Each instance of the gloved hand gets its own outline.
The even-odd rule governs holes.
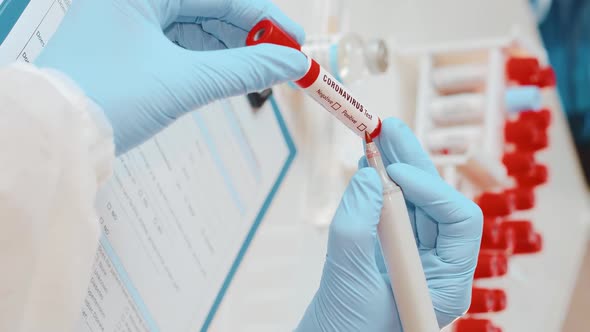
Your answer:
[[[262,18],[271,18],[302,44],[304,37],[304,31],[267,0],[75,0],[58,30],[35,62],[38,66],[56,69],[70,77],[92,99],[103,109],[113,128],[117,153],[122,153],[148,139],[188,111],[204,105],[216,99],[264,89],[274,84],[303,77],[307,68],[306,56],[296,50],[268,44],[244,48],[247,32]]]
[[[404,194],[439,325],[443,327],[465,312],[470,304],[472,281],[478,255],[482,230],[483,218],[479,207],[447,184],[439,177],[434,166],[409,128],[397,119],[390,118],[384,121],[381,135],[376,140],[391,178],[401,187]],[[376,172],[369,168],[362,168],[355,174],[346,190],[330,226],[327,255],[320,286],[299,325],[297,331],[357,331],[386,332],[402,331],[401,324],[387,273],[378,242],[377,227],[382,206],[382,186]],[[366,161],[363,157],[360,162],[360,167],[367,167]]]

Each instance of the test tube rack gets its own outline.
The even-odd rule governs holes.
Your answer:
[[[510,180],[501,161],[505,143],[502,133],[507,116],[504,106],[504,94],[507,88],[505,73],[505,64],[508,57],[517,54],[528,54],[540,59],[540,63],[546,63],[546,56],[543,51],[532,47],[515,31],[510,37],[480,41],[436,45],[405,50],[405,54],[414,54],[418,59],[419,72],[414,129],[418,138],[426,149],[445,180],[468,195],[476,196],[482,188],[486,190],[491,188],[509,184]],[[481,121],[476,121],[439,127],[432,113],[431,105],[438,100],[448,99],[460,95],[481,98]],[[481,75],[475,79],[471,88],[440,92],[433,83],[433,77],[447,68],[453,67],[458,70],[465,69],[473,76]],[[472,178],[480,182],[480,186],[466,179],[461,171],[477,168]],[[450,144],[461,144],[461,149],[455,149],[451,146],[445,148],[444,139],[451,140]],[[443,148],[435,149],[429,148],[434,144]]]
[[[544,50],[532,47],[515,29],[509,37],[469,42],[449,43],[406,49],[399,52],[402,56],[411,56],[417,60],[418,71],[416,109],[414,128],[416,135],[430,156],[445,181],[476,201],[484,212],[484,237],[475,279],[471,308],[467,315],[455,323],[446,330],[455,332],[504,331],[492,321],[497,317],[505,331],[524,331],[520,328],[512,329],[516,310],[524,309],[509,306],[513,296],[525,298],[532,295],[525,291],[513,292],[523,281],[508,274],[508,261],[512,255],[539,252],[542,247],[542,236],[534,230],[532,223],[516,219],[529,216],[515,211],[532,209],[534,205],[534,187],[546,181],[546,177],[522,191],[522,181],[509,172],[503,161],[508,145],[505,135],[505,124],[517,117],[506,110],[505,99],[506,91],[514,85],[506,76],[506,63],[509,58],[524,56],[537,59],[541,65],[547,66],[547,56]],[[435,105],[446,105],[452,114],[435,114]],[[499,232],[495,239],[490,240],[491,232]]]

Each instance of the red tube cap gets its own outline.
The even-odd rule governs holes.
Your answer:
[[[504,290],[500,289],[495,289],[493,290],[492,290],[494,294],[494,312],[498,312],[503,310],[506,309],[507,305],[507,296]]]
[[[527,121],[522,121],[508,121],[505,123],[504,132],[506,142],[513,143],[518,151],[523,151],[534,152],[546,148],[549,142],[547,133],[545,129],[539,128],[535,122]]]
[[[552,116],[550,110],[545,108],[540,110],[529,110],[523,111],[519,113],[517,122],[525,122],[532,123],[539,129],[546,130],[550,125],[552,121]]]
[[[267,18],[257,23],[249,32],[246,39],[246,45],[250,46],[265,43],[280,45],[296,49],[301,51],[301,47],[296,40],[289,35],[273,22]]]
[[[526,144],[536,139],[539,131],[535,124],[530,122],[518,121],[506,121],[504,128],[504,133],[505,141],[519,145],[520,144]]]
[[[505,252],[497,251],[484,251],[479,253],[477,266],[475,272],[474,278],[485,278],[498,277],[507,274],[508,270],[508,256]]]
[[[507,297],[505,292],[501,289],[490,289],[473,287],[472,291],[472,295],[471,304],[468,313],[478,313],[497,312],[501,311],[505,309],[507,305]]]
[[[484,219],[482,237],[482,247],[484,243],[496,243],[500,241],[501,235],[501,225],[502,221],[500,218],[490,217],[485,217]]]
[[[515,206],[516,210],[527,210],[532,209],[535,205],[535,197],[533,189],[529,187],[519,187],[515,188],[506,190],[506,193],[511,196]]]
[[[501,328],[494,325],[490,320],[486,319],[464,318],[460,318],[462,319],[457,320],[455,324],[455,328],[454,332],[502,332]]]
[[[529,172],[535,166],[535,161],[533,153],[516,151],[517,152],[505,153],[503,157],[502,161],[506,168],[508,175],[512,176],[516,174],[525,173]]]
[[[545,67],[541,69],[540,69],[537,75],[537,80],[536,85],[542,88],[551,87],[552,87],[556,85],[556,76],[554,70],[550,67]]]
[[[514,254],[531,254],[540,252],[543,248],[543,239],[541,233],[536,232],[530,237],[528,242],[524,243],[517,244],[514,250]]]
[[[487,217],[484,221],[481,245],[480,248],[482,250],[498,250],[506,253],[507,254],[512,254],[514,250],[515,242],[514,234],[512,229],[508,228],[501,228],[501,221],[496,219],[490,221]]]
[[[514,240],[515,238],[513,254],[529,254],[541,251],[543,246],[543,242],[542,235],[535,231],[532,222],[525,220],[507,220],[500,225],[503,230],[511,229],[514,234]]]
[[[508,80],[517,82],[518,84],[525,85],[534,85],[535,77],[537,76],[540,69],[539,61],[535,58],[529,57],[510,57],[506,63],[506,75]]]
[[[512,213],[513,209],[513,203],[510,196],[503,193],[494,193],[486,192],[481,195],[476,199],[476,203],[480,206],[485,217],[486,216],[492,217],[499,216],[506,216]]]
[[[544,149],[549,146],[549,138],[547,132],[541,130],[537,130],[537,134],[533,138],[531,141],[526,142],[526,141],[515,144],[517,151],[534,152],[539,151]]]
[[[515,179],[520,187],[527,187],[531,188],[546,183],[548,180],[548,170],[546,166],[542,164],[535,164],[532,169],[528,172],[515,175]]]
[[[506,220],[500,224],[502,229],[512,229],[517,240],[520,239],[528,239],[530,235],[534,233],[534,228],[532,222],[528,220]]]

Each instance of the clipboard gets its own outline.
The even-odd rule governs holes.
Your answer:
[[[264,191],[261,204],[255,206],[247,227],[243,233],[232,238],[239,242],[231,253],[223,273],[218,280],[213,281],[211,286],[216,289],[194,313],[195,318],[193,328],[181,329],[175,322],[187,317],[170,318],[170,313],[163,313],[166,309],[154,307],[154,296],[144,296],[150,291],[143,277],[138,277],[137,269],[145,271],[145,267],[133,267],[133,261],[146,254],[141,250],[151,251],[146,245],[131,245],[130,235],[125,236],[125,245],[120,245],[121,237],[111,239],[113,233],[122,232],[129,234],[133,233],[132,227],[127,229],[117,228],[116,224],[122,220],[134,223],[129,217],[129,206],[136,203],[115,202],[114,197],[124,197],[120,189],[112,189],[112,186],[129,186],[128,179],[124,179],[126,170],[137,173],[145,172],[130,164],[141,159],[137,155],[142,153],[149,158],[158,158],[146,151],[158,149],[157,145],[162,146],[172,141],[162,136],[192,128],[191,123],[205,114],[219,114],[223,109],[222,104],[248,105],[244,96],[220,102],[192,114],[158,136],[160,143],[148,142],[136,151],[122,157],[126,166],[115,168],[120,175],[116,174],[112,182],[118,182],[109,186],[99,196],[98,208],[104,233],[95,265],[95,270],[79,326],[79,331],[96,331],[98,326],[106,331],[117,321],[122,321],[126,324],[132,324],[125,321],[135,321],[138,331],[207,331],[240,264],[292,162],[296,154],[295,145],[282,116],[276,99],[270,98],[265,107],[255,112],[248,109],[238,110],[247,112],[255,118],[265,114],[267,118],[261,121],[260,125],[270,123],[271,118],[276,127],[278,136],[271,139],[273,145],[284,145],[284,158]],[[104,305],[97,300],[100,296],[100,286],[92,286],[103,284],[107,278],[118,280],[109,282],[123,287],[106,286],[104,293],[120,292],[119,300],[103,299]],[[102,282],[98,281],[101,270],[111,270],[110,276],[103,273]],[[239,207],[239,202],[228,193],[227,200],[233,200],[234,205]],[[113,310],[106,307],[107,303],[113,303],[118,309]],[[160,170],[160,166],[151,163],[150,167]],[[186,303],[178,303],[179,306],[186,307]],[[112,213],[119,215],[113,220]],[[174,320],[172,328],[169,323]],[[206,130],[200,133],[209,134]],[[104,318],[99,317],[102,311]],[[157,281],[151,285],[159,285]],[[209,146],[209,142],[202,145]],[[172,156],[179,155],[172,152]],[[136,197],[135,202],[141,200]],[[175,157],[167,157],[171,160]]]

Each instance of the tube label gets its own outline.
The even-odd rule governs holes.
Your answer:
[[[359,101],[339,82],[326,70],[319,66],[316,61],[311,60],[311,65],[307,74],[296,83],[310,96],[324,108],[359,136],[363,137],[366,130],[373,138],[379,135],[381,127],[381,122],[378,116],[373,114]]]

